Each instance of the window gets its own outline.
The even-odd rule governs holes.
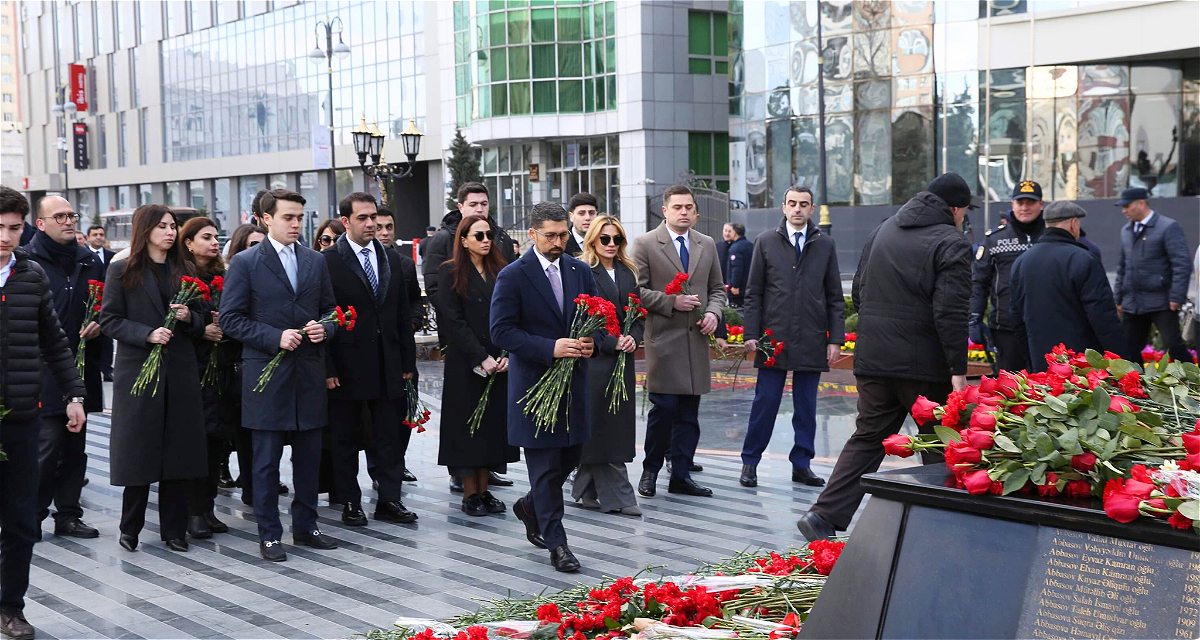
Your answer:
[[[3,96],[3,102],[6,103],[12,103],[13,101],[13,94],[9,93],[4,93]]]
[[[704,180],[710,188],[728,192],[729,188],[729,142],[727,133],[688,132],[688,168],[697,180]]]
[[[5,64],[11,64],[11,56],[8,54],[2,54],[0,57],[0,63]]]
[[[126,113],[121,111],[118,115],[118,167],[126,167],[127,132],[126,123]]]
[[[97,133],[98,159],[98,168],[103,169],[107,168],[107,141],[105,121],[105,115],[100,115],[97,119]]]
[[[149,149],[148,128],[148,108],[144,107],[139,110],[139,129],[140,151],[140,165],[148,165],[150,154]]]
[[[0,35],[0,44],[6,45],[10,43],[10,37],[7,35]]]
[[[96,34],[96,50],[98,54],[108,53],[112,51],[113,25],[113,7],[114,3],[110,2],[95,2],[96,18],[95,17]]]
[[[140,102],[138,79],[138,68],[139,56],[137,47],[129,49],[129,72],[132,98],[131,101],[131,106],[135,108],[139,106]]]
[[[114,54],[110,53],[107,56],[108,84],[108,88],[110,99],[110,111],[115,112],[120,110],[119,96],[118,96],[116,76],[116,63]]]
[[[0,16],[0,24],[5,25],[9,24],[9,20],[8,16]]]
[[[3,121],[6,122],[13,122],[13,115],[11,112],[7,112],[3,114]]]
[[[14,80],[12,80],[12,75],[10,74],[2,74],[2,78],[1,76],[0,79],[4,83],[10,83]]]
[[[688,11],[688,65],[690,74],[709,74],[726,75],[728,71],[728,37],[727,14],[695,11]]]

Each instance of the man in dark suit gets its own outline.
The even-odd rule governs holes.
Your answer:
[[[598,202],[594,195],[584,192],[576,194],[570,198],[567,208],[571,225],[571,236],[568,240],[565,252],[572,257],[578,257],[582,252],[584,241],[592,222],[598,214]]]
[[[223,332],[243,344],[243,424],[252,430],[254,507],[260,538],[260,554],[269,561],[287,560],[280,541],[282,533],[278,510],[279,461],[285,441],[292,447],[294,498],[291,507],[294,543],[321,549],[337,548],[336,542],[318,530],[316,506],[322,431],[327,415],[326,366],[323,341],[334,334],[336,323],[316,323],[334,311],[335,300],[326,263],[317,252],[297,245],[304,213],[305,198],[287,189],[273,189],[262,196],[261,205],[269,239],[233,257],[225,280],[220,321]],[[264,390],[254,391],[264,367],[282,349],[291,352],[283,356]]]
[[[354,191],[339,202],[339,213],[347,231],[328,249],[323,252],[338,305],[345,309],[353,306],[357,310],[356,331],[339,333],[327,351],[326,386],[330,393],[329,412],[334,483],[337,494],[344,502],[342,521],[349,526],[366,526],[367,519],[361,507],[361,489],[358,483],[358,453],[368,427],[371,435],[366,457],[373,461],[374,478],[378,484],[379,498],[373,518],[402,524],[416,521],[417,515],[405,508],[401,500],[405,453],[411,429],[401,424],[406,404],[405,383],[415,374],[415,342],[409,312],[409,301],[399,255],[375,239],[377,210],[373,195]]]
[[[100,375],[101,339],[99,326],[94,320],[85,327],[83,323],[89,296],[89,280],[104,282],[106,270],[89,251],[75,242],[75,229],[79,216],[68,201],[58,196],[47,196],[38,202],[36,224],[39,230],[24,248],[46,273],[54,307],[74,355],[83,341],[91,341],[91,348],[86,350],[84,378],[87,395],[84,407],[87,412],[103,412],[103,389]],[[65,397],[48,368],[42,367],[41,422],[39,447],[38,513],[40,522],[48,516],[51,503],[55,506],[54,535],[96,539],[100,532],[82,521],[83,511],[80,500],[87,464],[85,449],[87,431],[71,432],[65,428],[66,404]]]
[[[89,250],[94,253],[105,271],[116,253],[106,248],[106,231],[104,227],[99,225],[92,225],[87,231],[87,242]],[[114,343],[112,339],[101,335],[97,340],[99,344],[100,371],[104,381],[112,382]]]
[[[729,235],[732,239],[728,244],[726,257],[727,267],[723,272],[731,306],[740,307],[744,304],[746,291],[754,248],[754,244],[745,237],[745,226],[739,223],[726,223],[725,228],[729,230]]]
[[[508,417],[508,444],[523,447],[532,490],[513,504],[513,512],[525,525],[528,540],[537,547],[551,549],[551,562],[557,571],[576,572],[581,566],[568,547],[563,524],[563,484],[580,461],[583,443],[589,439],[586,363],[580,363],[571,379],[570,401],[561,406],[553,430],[539,430],[518,402],[559,357],[590,358],[594,351],[594,338],[568,338],[576,309],[574,299],[581,294],[597,295],[596,286],[589,266],[563,253],[570,235],[566,211],[558,203],[541,202],[533,207],[529,232],[535,248],[502,270],[497,278],[490,308],[490,331],[494,345],[509,352]]]

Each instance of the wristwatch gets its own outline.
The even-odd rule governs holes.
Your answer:
[[[71,397],[67,398],[67,404],[73,403],[77,403],[84,404],[85,398],[80,396]]]

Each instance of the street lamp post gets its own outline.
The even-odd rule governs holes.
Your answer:
[[[68,85],[62,84],[57,87],[57,100],[53,107],[52,111],[61,124],[56,143],[59,153],[63,176],[63,190],[65,195],[69,188],[69,142],[68,137],[70,122],[74,121],[78,108],[76,104],[70,99]]]
[[[343,23],[337,15],[330,20],[322,20],[317,23],[314,29],[316,44],[313,50],[308,54],[308,58],[317,64],[325,62],[327,66],[328,96],[326,107],[329,129],[329,211],[328,215],[332,216],[336,206],[335,128],[334,121],[332,65],[334,56],[341,60],[348,58],[351,49],[342,40]],[[323,51],[320,46],[320,36],[323,28],[326,45]],[[335,47],[332,40],[334,33],[338,34],[338,42]]]
[[[419,152],[421,140],[424,134],[415,126],[415,118],[410,118],[407,126],[400,135],[407,162],[388,164],[383,158],[382,149],[385,137],[374,122],[367,127],[364,113],[359,125],[352,131],[355,150],[364,173],[380,183],[382,201],[387,204],[387,189],[391,181],[406,178],[412,175]],[[371,165],[367,164],[367,155],[371,156]]]

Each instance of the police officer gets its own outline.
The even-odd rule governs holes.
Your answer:
[[[972,273],[972,288],[969,324],[971,341],[983,344],[982,319],[990,300],[991,308],[988,322],[1000,369],[1015,371],[1029,368],[1029,350],[1023,333],[1014,331],[1014,323],[1010,315],[1009,285],[1011,268],[1014,261],[1037,241],[1045,228],[1041,186],[1035,181],[1022,181],[1014,187],[1011,210],[1007,213],[1007,220],[995,229],[987,231],[984,242],[977,248]]]

